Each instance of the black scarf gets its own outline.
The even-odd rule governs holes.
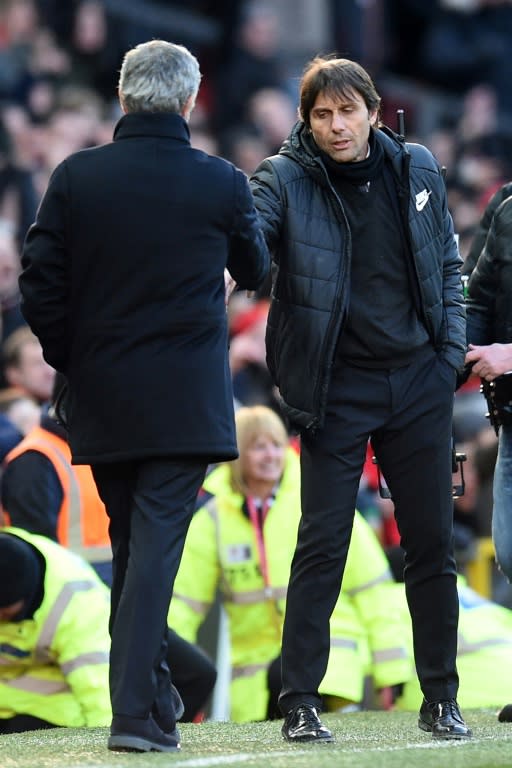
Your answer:
[[[376,140],[373,128],[369,136],[370,154],[364,160],[353,162],[336,162],[328,155],[320,150],[320,155],[329,174],[339,178],[356,186],[361,187],[378,177],[382,172],[384,161],[384,151],[379,141]]]

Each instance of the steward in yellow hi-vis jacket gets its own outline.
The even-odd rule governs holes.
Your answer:
[[[512,688],[512,611],[483,597],[467,586],[463,577],[458,576],[459,616],[457,663],[460,680],[458,703],[464,708],[501,707],[505,701],[510,700]],[[403,710],[417,710],[421,704],[422,696],[417,677],[414,673],[404,687],[403,694],[397,699],[396,708]],[[412,629],[408,613],[403,584],[397,583],[394,588],[396,592],[396,612],[401,611],[406,622],[408,642],[412,649]]]
[[[236,415],[240,459],[218,467],[207,477],[204,488],[211,496],[195,514],[190,526],[169,612],[169,624],[181,635],[193,642],[219,588],[228,619],[231,653],[230,718],[239,722],[265,720],[269,715],[269,668],[279,656],[287,586],[300,516],[300,480],[298,455],[292,448],[282,447],[282,464],[272,497],[263,500],[237,490],[236,477],[249,467],[250,453],[260,451],[259,478],[269,475],[274,455],[286,439],[273,421],[278,417],[263,406],[241,409]],[[335,697],[345,703],[361,703],[365,676],[372,675],[376,689],[403,683],[411,673],[411,662],[402,638],[401,627],[388,610],[387,591],[392,579],[386,557],[373,531],[360,514],[356,515],[342,591],[331,620],[331,649],[328,669],[320,690],[324,697]],[[247,423],[253,426],[248,440]]]
[[[108,632],[109,590],[86,562],[48,538],[13,527],[0,529],[0,733],[9,733],[55,726],[108,726],[111,720],[108,680],[108,669],[110,641]]]

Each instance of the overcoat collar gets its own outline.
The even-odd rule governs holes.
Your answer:
[[[122,116],[117,123],[114,129],[113,139],[116,140],[128,138],[143,137],[162,137],[173,138],[186,143],[190,143],[190,132],[188,124],[184,118],[180,115],[172,113],[130,113]]]

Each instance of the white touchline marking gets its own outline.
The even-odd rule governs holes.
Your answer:
[[[289,750],[248,753],[240,753],[218,756],[199,758],[181,759],[172,763],[173,768],[207,768],[211,766],[226,765],[238,762],[246,762],[250,760],[267,759],[271,757],[288,757],[300,755],[312,756],[312,750],[299,750],[291,744]],[[468,740],[434,740],[421,744],[417,743],[387,747],[361,748],[351,748],[347,741],[342,749],[337,748],[335,753],[356,753],[389,752],[415,749],[450,748],[467,744],[474,744],[482,739],[474,739]],[[329,750],[329,744],[323,745],[326,754]]]

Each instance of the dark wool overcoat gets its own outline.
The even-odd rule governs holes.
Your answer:
[[[228,162],[191,148],[187,123],[177,114],[140,114],[123,115],[115,129],[113,142],[73,154],[56,167],[24,245],[20,281],[23,315],[41,342],[46,360],[67,377],[69,384],[68,423],[74,463],[100,463],[162,456],[179,458],[200,457],[212,462],[237,457],[224,290],[225,266],[242,289],[258,289],[269,271],[269,256],[258,222],[246,176]]]

